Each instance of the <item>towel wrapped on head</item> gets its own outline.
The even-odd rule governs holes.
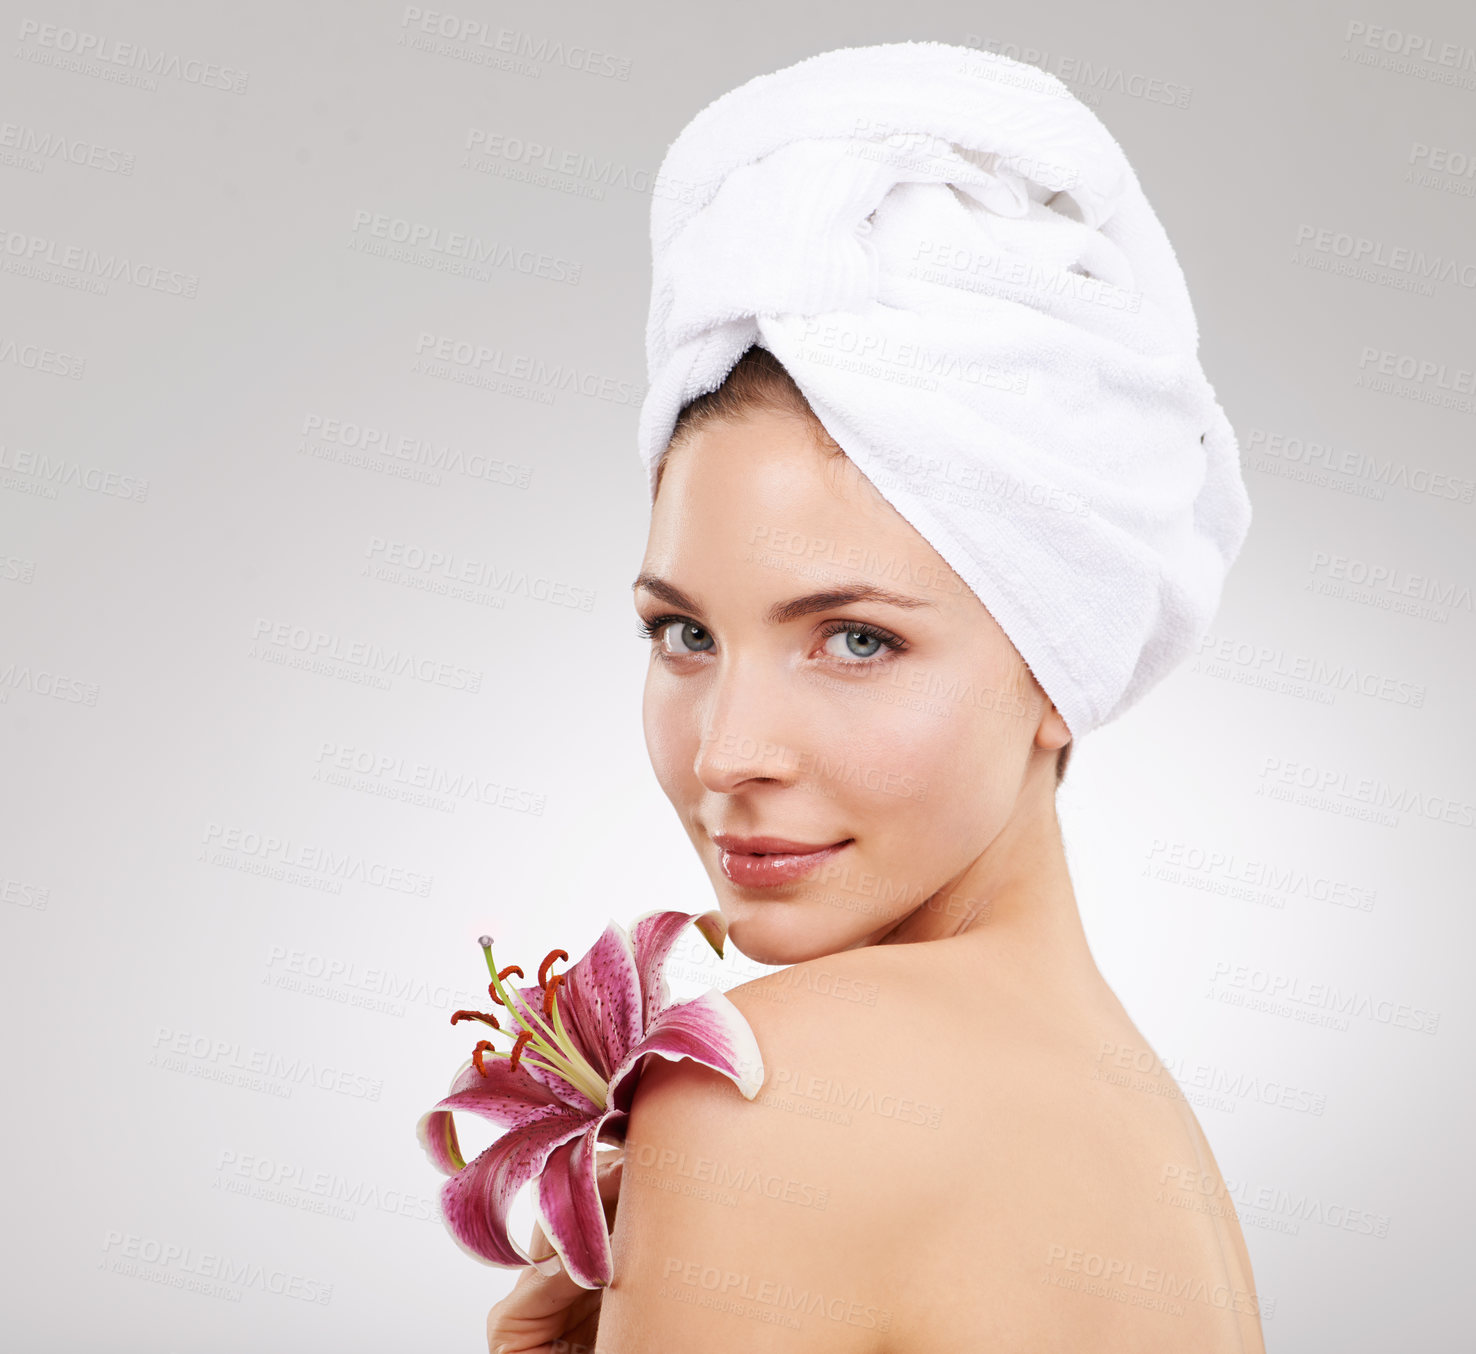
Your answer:
[[[654,494],[656,468],[683,405],[717,387],[750,345],[765,347],[786,367],[836,444],[977,595],[1019,651],[1075,738],[1121,714],[1198,646],[1217,608],[1225,576],[1247,536],[1251,514],[1234,433],[1199,363],[1197,322],[1175,253],[1121,148],[1095,115],[1053,75],[1002,56],[930,41],[833,50],[748,82],[702,109],[671,145],[652,191],[653,285],[647,335],[649,385],[639,419],[639,447]]]

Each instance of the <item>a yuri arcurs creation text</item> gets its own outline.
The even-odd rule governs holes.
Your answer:
[[[635,920],[629,933],[612,921],[591,949],[563,973],[550,973],[552,965],[569,956],[557,948],[542,960],[536,985],[512,986],[508,975],[526,976],[516,964],[496,969],[490,936],[480,938],[491,979],[488,994],[503,1013],[457,1010],[451,1021],[476,1020],[507,1039],[509,1048],[483,1038],[452,1082],[451,1093],[420,1119],[417,1134],[431,1160],[449,1178],[441,1188],[441,1207],[448,1229],[463,1249],[486,1263],[507,1267],[535,1264],[546,1275],[562,1265],[586,1289],[607,1286],[614,1277],[610,1236],[596,1181],[596,1144],[622,1144],[640,1074],[648,1057],[690,1058],[731,1078],[745,1098],[752,1100],[763,1084],[764,1068],[753,1030],[732,1002],[716,987],[696,999],[672,1004],[662,970],[685,925],[694,924],[721,957],[727,925],[719,912],[652,911]],[[536,1263],[508,1233],[508,1210],[516,1194],[532,1180],[535,1215],[556,1254]],[[469,1164],[460,1153],[453,1112],[472,1112],[506,1131]]]

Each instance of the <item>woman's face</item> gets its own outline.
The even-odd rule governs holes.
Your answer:
[[[976,596],[850,462],[819,447],[808,424],[794,415],[761,409],[732,424],[712,422],[668,456],[634,599],[640,618],[655,632],[644,696],[644,729],[653,769],[704,863],[736,947],[761,963],[789,964],[890,938],[927,939],[959,929],[965,916],[953,891],[964,883],[968,902],[986,903],[1024,815],[1053,814],[1055,752],[1068,732],[1018,653]],[[921,908],[941,892],[951,905]]]

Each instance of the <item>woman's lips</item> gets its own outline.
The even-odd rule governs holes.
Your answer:
[[[743,887],[767,887],[787,883],[804,876],[846,847],[853,838],[826,845],[813,845],[772,837],[743,838],[720,834],[712,838],[720,849],[720,863],[726,877],[736,885]]]

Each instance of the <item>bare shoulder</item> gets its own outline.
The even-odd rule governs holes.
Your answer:
[[[982,952],[944,942],[849,951],[766,977],[733,994],[775,1056],[764,1086],[786,1115],[837,1125],[828,1140],[838,1174],[831,1193],[842,1215],[855,1215],[862,1194],[877,1189],[888,1215],[882,1234],[906,1239],[877,1283],[878,1301],[893,1315],[895,1352],[1089,1347],[1102,1352],[1261,1350],[1260,1303],[1232,1202],[1222,1191],[1218,1208],[1199,1208],[1204,1182],[1218,1179],[1218,1169],[1190,1105],[1103,982],[1048,984],[1024,972],[979,963]]]
[[[866,947],[799,963],[735,987],[727,993],[754,1030],[765,1059],[764,1093],[770,1098],[841,1109],[871,1108],[875,1093],[920,1088],[922,1078],[910,1077],[918,1047],[929,1039],[929,1031],[917,1023],[930,1007],[925,971],[909,951],[919,947]],[[793,1116],[837,1123],[835,1119],[786,1105]]]
[[[865,1354],[1090,1347],[1100,1351],[1260,1349],[1251,1284],[1214,1221],[1174,1206],[1163,1185],[1203,1166],[1202,1139],[1167,1076],[1126,1085],[1110,1074],[1116,1048],[1140,1037],[1110,1010],[1053,998],[1006,974],[979,975],[938,945],[862,948],[802,963],[733,988],[728,995],[754,1031],[765,1064],[762,1088],[750,1102],[726,1078],[690,1062],[654,1064],[643,1078],[632,1111],[615,1239],[616,1283],[606,1295],[600,1349],[616,1351],[663,1347],[656,1333],[669,1331],[713,1354],[754,1347]]]
[[[725,1077],[693,1061],[651,1061],[640,1080],[627,1128],[625,1162],[613,1241],[616,1278],[602,1301],[599,1350],[615,1351],[702,1347],[706,1354],[761,1348],[837,1354],[882,1354],[893,1349],[895,1312],[887,1305],[898,1255],[883,1243],[906,1200],[906,1187],[881,1162],[905,1141],[885,1139],[903,1131],[897,1090],[868,1063],[866,1047],[881,1031],[880,997],[866,961],[841,956],[767,975],[727,993],[753,1030],[765,1064],[762,1088],[750,1101]]]
[[[807,1148],[806,1170],[826,1177],[835,1219],[906,1241],[890,1251],[887,1268],[871,1280],[876,1303],[891,1314],[894,1351],[1089,1346],[1099,1350],[1260,1349],[1259,1302],[1233,1207],[1204,1211],[1183,1184],[1219,1176],[1194,1112],[1104,983],[1046,989],[1027,975],[982,965],[979,951],[944,943],[872,947],[814,960],[746,984],[731,994],[755,1030],[766,1059],[765,1097],[776,1139]],[[1126,1061],[1136,1070],[1128,1081],[1117,1074]]]

